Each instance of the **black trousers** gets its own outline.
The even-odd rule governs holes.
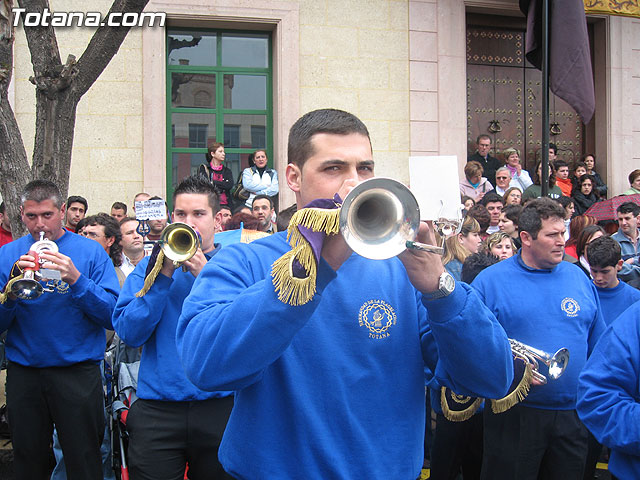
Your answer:
[[[128,451],[130,476],[132,480],[180,480],[184,478],[185,467],[188,462],[190,480],[217,479],[228,479],[233,478],[226,474],[218,460],[218,450],[233,404],[233,396],[200,401],[184,402],[169,402],[139,399],[134,403],[129,412],[127,420],[127,430],[130,436]]]
[[[104,403],[102,383],[98,364],[82,363],[66,367],[35,368],[9,363],[7,373],[7,406],[14,453],[14,470],[16,480],[34,480],[47,479],[50,473],[49,454],[54,422],[57,429],[66,465],[68,480],[99,480],[103,479],[100,447],[104,431]]]
[[[462,469],[464,480],[479,480],[482,463],[483,439],[483,418],[480,412],[463,422],[453,422],[446,419],[443,414],[437,414],[436,424],[435,439],[431,459],[431,480],[454,480]]]
[[[587,453],[587,430],[579,419],[575,410],[543,410],[516,405],[504,413],[493,414],[490,407],[484,410],[484,445],[482,475],[482,480],[577,480],[582,479]]]

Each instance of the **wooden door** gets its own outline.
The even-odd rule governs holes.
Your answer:
[[[539,158],[542,141],[541,96],[541,72],[535,69],[524,57],[524,31],[513,28],[502,28],[482,26],[467,26],[467,111],[468,115],[467,142],[469,156],[475,152],[477,135],[484,134],[491,135],[493,146],[492,154],[502,159],[505,148],[514,147],[520,151],[524,167],[532,173]],[[582,156],[583,144],[583,125],[575,111],[552,93],[550,99],[550,141],[557,144],[559,157],[567,160],[571,165]]]

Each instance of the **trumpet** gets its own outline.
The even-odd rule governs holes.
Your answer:
[[[541,350],[535,348],[513,339],[509,339],[513,355],[517,358],[524,360],[524,362],[530,365],[534,379],[543,384],[547,384],[547,377],[539,372],[539,360],[548,367],[549,377],[553,380],[558,379],[564,372],[568,365],[569,359],[569,350],[565,348],[559,349],[556,353],[552,355]]]
[[[201,236],[191,227],[185,223],[177,222],[166,226],[161,234],[160,243],[164,255],[172,261],[175,267],[179,266],[184,262],[194,256],[201,244]]]
[[[33,243],[29,250],[29,254],[35,258],[35,267],[29,268],[25,268],[23,278],[12,284],[11,289],[11,293],[17,297],[24,300],[29,300],[38,298],[45,291],[50,291],[42,286],[39,280],[43,276],[40,272],[40,268],[45,261],[40,258],[40,254],[46,251],[53,252],[58,252],[58,248],[56,243],[48,239],[44,239],[44,232],[40,232],[40,240]]]
[[[372,259],[386,259],[397,255],[408,248],[431,252],[442,255],[445,248],[415,241],[420,223],[420,210],[416,199],[407,187],[393,179],[377,177],[365,181],[357,185],[344,199],[340,213],[340,230],[346,242],[352,250],[362,256]],[[440,216],[434,223],[437,231],[443,238],[458,233],[462,225],[461,210],[459,210],[459,218],[447,219]]]

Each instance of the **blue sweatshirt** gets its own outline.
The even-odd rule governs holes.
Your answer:
[[[611,324],[616,318],[632,304],[640,299],[640,291],[621,281],[615,288],[604,288],[596,287],[601,305],[603,318],[607,326]]]
[[[579,373],[605,327],[595,287],[578,267],[567,262],[562,262],[552,269],[532,269],[525,265],[519,253],[488,268],[478,275],[472,284],[486,304],[503,326],[509,337],[551,354],[564,347],[569,349],[570,355],[568,366],[562,376],[556,380],[549,379],[546,385],[532,387],[522,404],[531,407],[556,410],[570,410],[575,408],[577,382]],[[540,373],[547,374],[547,367],[540,363]]]
[[[0,308],[0,331],[8,330],[6,352],[9,360],[25,366],[36,367],[66,366],[85,361],[99,362],[104,358],[105,338],[105,328],[112,329],[111,316],[119,290],[119,284],[112,261],[99,243],[67,231],[55,242],[60,252],[70,258],[81,275],[72,286],[65,282],[50,280],[47,285],[53,288],[54,292],[45,292],[35,300],[7,300]],[[6,284],[13,265],[21,255],[26,254],[36,240],[30,234],[3,246],[0,250],[0,287]]]
[[[640,302],[636,302],[614,321],[600,339],[579,377],[577,410],[581,419],[599,442],[611,448],[609,468],[612,474],[621,479],[636,479],[640,477]]]
[[[251,243],[228,246],[205,266],[184,303],[177,331],[178,351],[188,377],[202,389],[236,389],[235,403],[219,452],[220,463],[235,478],[339,479],[415,479],[419,475],[423,459],[425,364],[438,381],[460,392],[477,392],[481,395],[502,397],[506,392],[512,377],[512,360],[505,333],[467,285],[458,284],[454,292],[445,298],[425,303],[409,281],[402,263],[396,258],[376,262],[353,254],[336,272],[322,259],[318,267],[317,290],[312,302],[294,307],[278,301],[270,276],[272,262],[290,249],[284,232]],[[485,361],[478,361],[478,351]]]
[[[205,400],[210,398],[228,396],[232,392],[212,392],[199,389],[188,380],[177,355],[175,339],[177,321],[181,311],[183,302],[196,279],[191,273],[176,269],[172,278],[159,274],[149,291],[142,297],[134,296],[143,287],[145,273],[150,257],[144,257],[135,269],[126,279],[113,314],[113,325],[119,337],[128,345],[135,347],[143,346],[139,372],[137,396],[146,400],[180,401]],[[210,259],[219,249],[205,255]]]

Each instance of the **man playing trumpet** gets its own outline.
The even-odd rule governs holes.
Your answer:
[[[214,242],[214,233],[221,219],[217,194],[212,184],[200,176],[191,176],[178,185],[174,192],[173,220],[192,226],[201,237],[200,245],[192,256],[182,263],[183,268],[167,256],[158,256],[163,245],[157,244],[152,255],[141,260],[125,282],[113,315],[114,328],[121,339],[128,345],[135,347],[143,346],[138,382],[137,400],[130,409],[127,419],[127,429],[129,433],[129,466],[132,479],[163,480],[178,480],[184,478],[186,464],[189,464],[189,478],[193,480],[227,478],[218,461],[218,446],[233,404],[232,391],[205,391],[191,384],[185,375],[177,355],[175,340],[176,326],[184,300],[207,261],[221,249]],[[197,245],[195,234],[191,240]]]
[[[55,422],[66,463],[67,478],[72,480],[103,479],[100,450],[104,429],[103,391],[99,365],[104,356],[105,328],[111,329],[111,315],[116,302],[119,286],[113,264],[100,244],[62,229],[65,207],[58,187],[50,181],[36,180],[26,186],[22,195],[21,215],[29,234],[0,248],[0,283],[5,286],[0,298],[0,331],[8,330],[6,350],[9,361],[7,376],[7,402],[14,454],[15,479],[39,479],[48,477],[50,444]],[[47,271],[40,285],[40,276],[30,283],[35,287],[28,292],[12,291],[11,285],[18,285],[23,272],[39,266]],[[55,242],[56,249],[40,250],[38,261],[30,250],[42,235],[46,242]],[[43,292],[38,296],[29,294],[35,291]]]
[[[203,390],[236,390],[235,404],[220,450],[220,462],[234,478],[289,478],[416,479],[423,463],[425,371],[459,393],[501,397],[508,391],[513,375],[511,351],[505,333],[469,286],[450,282],[438,254],[408,249],[396,258],[372,261],[351,252],[340,233],[312,239],[313,258],[297,248],[292,250],[283,232],[247,245],[231,246],[204,267],[184,305],[177,331],[178,351],[188,378]],[[339,110],[317,110],[304,115],[290,129],[286,178],[300,209],[312,202],[332,205],[335,193],[343,199],[358,182],[375,176],[370,137],[364,124],[353,115]],[[423,223],[417,240],[434,244],[433,232]],[[323,211],[305,209],[298,218],[322,219]]]
[[[587,432],[576,414],[577,377],[605,327],[595,287],[579,269],[567,262],[562,262],[564,251],[564,209],[555,201],[545,198],[531,200],[524,208],[518,219],[519,233],[523,245],[518,254],[486,269],[478,275],[472,284],[510,337],[551,353],[564,346],[570,351],[571,359],[561,378],[533,387],[525,400],[503,413],[493,414],[490,409],[485,409],[482,478],[487,480],[553,478],[582,478],[587,452]],[[519,295],[509,295],[505,288],[505,280],[515,287]]]

